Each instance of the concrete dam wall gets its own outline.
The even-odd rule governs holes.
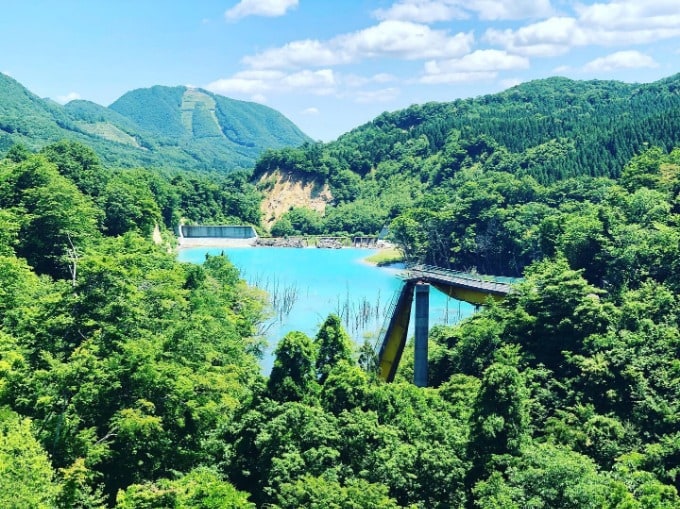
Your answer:
[[[180,237],[189,238],[218,238],[241,239],[247,239],[256,238],[257,234],[252,226],[232,225],[181,225]]]

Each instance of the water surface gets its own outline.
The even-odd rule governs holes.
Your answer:
[[[262,328],[270,345],[262,363],[264,372],[271,370],[272,358],[271,353],[280,339],[291,330],[302,331],[311,337],[315,336],[321,324],[331,312],[338,314],[355,342],[360,345],[368,338],[374,343],[385,320],[385,315],[395,294],[401,287],[402,281],[397,275],[400,269],[375,267],[362,261],[377,251],[368,249],[348,248],[341,249],[245,248],[202,247],[181,249],[178,260],[201,264],[205,259],[206,254],[217,255],[224,253],[241,272],[241,277],[251,284],[267,291],[276,304],[276,310],[272,309],[272,317]],[[473,312],[474,306],[449,298],[432,287],[430,297],[430,325],[456,322]]]

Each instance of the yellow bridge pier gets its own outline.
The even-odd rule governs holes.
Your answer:
[[[378,354],[378,377],[388,382],[393,382],[406,343],[413,300],[414,290],[416,294],[414,384],[421,387],[427,386],[427,347],[429,323],[429,286],[433,286],[450,297],[476,305],[484,305],[488,299],[501,300],[510,293],[512,281],[502,281],[493,277],[464,273],[426,265],[414,265],[401,274],[404,283],[397,299],[388,313],[390,320],[383,337]]]

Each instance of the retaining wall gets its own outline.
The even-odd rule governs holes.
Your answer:
[[[256,238],[257,234],[252,226],[232,225],[219,225],[215,226],[201,225],[181,225],[181,236],[188,238],[228,238],[243,239]]]

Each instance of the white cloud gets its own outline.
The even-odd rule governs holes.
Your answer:
[[[373,12],[374,16],[382,20],[397,20],[430,23],[455,19],[465,19],[473,15],[485,20],[540,18],[552,15],[554,11],[549,0],[407,0],[399,0],[386,9],[379,9]]]
[[[382,84],[392,82],[397,80],[396,76],[388,73],[379,73],[369,77],[360,76],[353,74],[344,75],[341,80],[345,86],[352,87],[360,87],[372,83],[378,83]]]
[[[598,3],[587,6],[579,5],[577,9],[580,23],[588,30],[592,32],[592,42],[605,45],[617,45],[642,44],[674,37],[680,36],[680,8],[676,0],[647,0],[643,2],[635,0],[614,0],[608,3]]]
[[[619,69],[655,68],[659,65],[653,58],[640,52],[639,51],[621,51],[599,58],[593,60],[585,65],[583,70],[589,72],[596,72],[611,71]]]
[[[264,98],[256,102],[265,102],[263,93],[275,91],[279,92],[298,91],[320,95],[327,95],[335,92],[336,78],[334,72],[330,69],[322,69],[320,70],[304,70],[292,73],[285,73],[280,71],[264,70],[248,70],[239,72],[230,77],[214,81],[205,86],[206,90],[225,95],[244,95]]]
[[[426,25],[404,21],[388,20],[360,31],[340,35],[327,41],[309,40],[294,41],[278,48],[272,48],[255,55],[244,57],[243,62],[253,68],[262,69],[297,67],[313,67],[346,64],[369,58],[390,57],[412,60],[431,58],[454,57],[467,53],[474,40],[473,33],[459,33],[453,36],[443,30],[434,30]]]
[[[241,0],[238,4],[225,12],[226,19],[238,19],[249,16],[254,16],[277,17],[284,15],[288,11],[298,5],[298,0]]]
[[[420,79],[420,83],[429,84],[456,83],[494,79],[500,71],[527,69],[530,64],[528,59],[521,56],[508,54],[507,52],[498,50],[477,50],[461,58],[439,61],[428,61],[424,67],[425,73]]]
[[[469,4],[469,8],[478,13],[479,17],[484,20],[518,19],[539,18],[546,17],[552,15],[554,11],[549,0],[472,0]]]
[[[360,103],[367,103],[390,102],[397,98],[400,92],[398,88],[394,87],[390,87],[377,90],[367,91],[361,91],[353,93],[352,96],[355,102]]]
[[[320,112],[318,108],[314,107],[309,107],[300,112],[304,115],[318,115]]]
[[[460,33],[452,37],[444,30],[434,30],[425,25],[402,21],[384,21],[377,25],[353,34],[339,37],[340,45],[357,57],[393,56],[398,58],[413,59],[433,58],[459,55],[468,52],[473,39],[472,34]]]
[[[70,92],[69,94],[57,96],[56,101],[62,104],[65,104],[71,101],[81,99],[81,95],[76,92]]]
[[[567,65],[561,65],[553,69],[552,74],[558,75],[562,75],[570,72],[573,70],[571,66]]]
[[[490,49],[488,50],[477,50],[458,59],[445,60],[441,61],[430,61],[425,64],[425,69],[427,73],[450,72],[474,72],[525,69],[529,67],[529,60],[525,57],[510,54],[505,51]]]
[[[317,95],[328,95],[334,93],[336,82],[334,73],[331,69],[315,70],[305,70],[287,75],[281,80],[281,84],[288,89],[305,89]]]
[[[373,12],[374,16],[381,20],[397,20],[430,23],[455,19],[463,19],[468,17],[467,13],[458,7],[452,2],[432,0],[403,0],[397,2],[387,9],[379,9]]]
[[[265,103],[267,102],[267,99],[265,95],[261,94],[253,94],[255,95],[251,96],[251,101],[264,104]]]
[[[512,52],[530,56],[554,56],[568,52],[573,47],[590,45],[613,46],[620,45],[643,44],[680,36],[680,10],[676,0],[613,0],[607,3],[597,3],[590,5],[577,4],[575,11],[577,16],[552,17],[514,30],[509,29],[500,31],[493,29],[487,30],[484,39],[492,44],[497,44]]]
[[[248,70],[236,73],[232,77],[217,80],[208,84],[205,88],[213,92],[226,95],[233,94],[258,94],[270,90],[273,84],[285,77],[285,73],[278,71],[270,71]]]
[[[497,77],[498,73],[494,71],[474,71],[472,72],[453,72],[433,74],[426,74],[420,78],[419,82],[423,84],[444,84],[463,83],[492,80]]]
[[[597,3],[590,5],[577,5],[576,10],[583,25],[613,30],[635,31],[653,29],[677,29],[680,24],[680,9],[676,0],[615,0],[608,3]]]
[[[336,50],[332,48],[326,43],[316,40],[303,40],[293,41],[277,48],[272,48],[255,55],[243,57],[243,63],[256,69],[297,67],[334,65],[344,63],[349,63],[350,59]]]
[[[585,44],[587,39],[585,35],[574,18],[566,17],[552,17],[552,18],[513,30],[508,29],[501,31],[493,29],[487,30],[484,39],[491,43],[499,45],[514,53],[530,56],[553,56],[565,53],[572,46]]]
[[[378,73],[369,78],[371,82],[372,81],[378,83],[385,83],[389,82],[394,81],[397,79],[394,75],[387,73]]]

